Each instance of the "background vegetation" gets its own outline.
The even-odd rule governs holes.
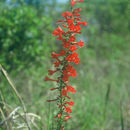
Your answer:
[[[76,87],[77,92],[73,98],[75,102],[72,115],[73,117],[66,125],[66,130],[130,130],[130,83],[129,78],[130,62],[129,58],[130,52],[130,39],[129,34],[130,24],[127,22],[130,20],[128,0],[86,0],[84,4],[77,5],[83,9],[82,16],[84,20],[88,21],[88,26],[83,29],[83,33],[80,39],[86,40],[86,46],[79,51],[81,59],[81,64],[77,68],[79,76],[71,81],[72,85]],[[70,4],[67,0],[63,2],[52,0],[44,1],[46,0],[0,0],[0,63],[9,74],[15,85],[18,91],[22,97],[26,106],[28,112],[38,115],[41,118],[36,118],[32,125],[32,129],[37,130],[55,130],[55,123],[53,118],[55,114],[56,110],[55,104],[49,104],[45,101],[53,96],[49,89],[56,84],[43,82],[43,78],[47,75],[47,70],[52,67],[52,63],[50,55],[52,51],[56,51],[61,47],[59,42],[52,37],[52,32],[56,26],[56,20],[61,18],[61,13],[66,10],[70,9]],[[0,77],[0,121],[4,120],[4,116],[8,117],[11,112],[16,108],[21,105],[17,97],[7,81],[7,76],[6,78],[1,70]],[[13,119],[10,119],[10,128],[7,128],[6,123],[1,125],[0,126],[0,130],[13,129],[18,129],[19,124],[15,122],[11,123]],[[27,128],[24,127],[20,129],[26,130]],[[19,123],[23,123],[22,122],[19,118]],[[15,128],[11,127],[14,123]],[[2,103],[6,103],[6,105]]]

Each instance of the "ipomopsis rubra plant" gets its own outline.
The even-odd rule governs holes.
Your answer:
[[[50,100],[47,101],[50,102],[55,101],[57,102],[59,111],[55,118],[57,118],[58,128],[56,129],[60,130],[62,129],[63,130],[64,128],[63,122],[68,120],[71,116],[70,113],[72,113],[72,109],[70,108],[74,105],[74,101],[71,100],[71,97],[69,97],[69,93],[71,93],[75,94],[76,91],[74,87],[72,87],[69,83],[69,79],[72,75],[72,77],[76,77],[77,75],[77,73],[73,66],[75,62],[75,64],[79,64],[80,62],[80,58],[78,57],[78,53],[74,52],[79,48],[80,48],[84,46],[84,42],[80,40],[81,41],[77,41],[76,39],[76,35],[79,34],[81,34],[81,25],[87,26],[87,22],[83,22],[81,18],[80,19],[80,14],[81,8],[73,9],[74,5],[77,3],[83,2],[85,0],[78,0],[80,1],[72,0],[71,1],[71,10],[70,12],[68,11],[62,13],[62,16],[65,18],[62,20],[57,20],[58,27],[53,31],[53,36],[57,36],[57,39],[61,41],[62,43],[63,49],[61,49],[59,53],[54,52],[53,51],[51,55],[52,59],[56,59],[55,60],[53,63],[55,70],[48,70],[48,75],[52,75],[57,72],[58,72],[59,77],[55,78],[57,79],[52,79],[47,76],[45,77],[45,81],[52,81],[57,82],[57,87],[49,89],[52,90],[50,91],[57,90],[59,91],[59,95],[54,99]]]

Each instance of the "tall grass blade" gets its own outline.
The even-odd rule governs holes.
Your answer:
[[[121,130],[124,130],[124,121],[122,108],[121,101],[120,103],[120,118],[121,126]]]
[[[111,84],[108,84],[107,89],[106,95],[105,96],[105,100],[104,113],[104,121],[106,117],[107,107],[109,100],[110,93],[111,89]]]
[[[51,109],[50,102],[48,105],[48,119],[47,130],[50,130],[50,121]]]
[[[27,111],[26,113],[26,108],[22,99],[22,98],[16,89],[16,88],[9,76],[5,70],[0,63],[0,69],[7,80],[11,87],[14,92],[18,98],[20,103],[21,103],[21,105],[23,109],[25,115],[25,119],[28,129],[29,130],[31,130],[30,124],[28,123],[27,114],[26,116]]]

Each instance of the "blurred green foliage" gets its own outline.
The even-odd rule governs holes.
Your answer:
[[[50,18],[44,15],[40,16],[38,16],[37,11],[36,9],[31,7],[25,6],[16,7],[4,6],[0,5],[0,54],[0,63],[5,66],[9,70],[14,69],[19,70],[26,66],[27,67],[29,67],[29,65],[34,63],[39,64],[42,62],[40,61],[45,59],[49,51],[53,46],[54,45],[50,43],[54,43],[54,38],[50,38],[52,30],[52,18]],[[48,42],[49,39],[49,44]]]
[[[130,18],[128,7],[129,5],[128,0],[85,0],[85,3],[76,6],[83,8],[82,15],[82,19],[88,21],[88,26],[83,29],[83,34],[78,37],[86,41],[86,46],[79,51],[81,59],[81,64],[77,68],[79,77],[71,81],[71,84],[77,88],[77,92],[73,98],[75,101],[75,105],[73,111],[73,117],[68,124],[66,130],[116,130],[121,129],[120,121],[124,120],[124,126],[126,130],[129,130],[130,126],[130,120],[129,116],[130,104],[129,102],[130,96],[129,65],[130,45],[129,41],[130,41],[129,33],[130,25],[128,22]],[[60,49],[60,43],[52,37],[51,33],[56,25],[56,20],[61,18],[61,13],[71,6],[69,3],[60,4],[53,0],[48,1],[40,0],[36,2],[42,2],[39,4],[35,4],[36,0],[25,0],[26,4],[18,0],[12,0],[13,5],[7,5],[4,3],[0,3],[0,63],[8,70],[24,100],[29,111],[36,113],[42,117],[39,127],[44,130],[44,129],[53,130],[54,126],[53,118],[56,111],[53,103],[49,104],[46,103],[46,99],[55,97],[48,89],[56,86],[54,84],[43,82],[43,77],[47,75],[47,71],[50,67],[52,62],[50,56],[52,50],[55,51]],[[12,106],[17,106],[18,104],[7,82],[1,73],[0,75],[1,79],[0,87],[7,103]],[[122,107],[123,113],[120,112],[120,107]],[[16,2],[19,5],[15,5]],[[11,94],[7,96],[9,92]]]

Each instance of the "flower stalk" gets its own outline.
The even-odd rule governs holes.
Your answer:
[[[62,17],[64,17],[64,20],[57,20],[59,25],[58,26],[53,32],[53,36],[56,36],[58,40],[60,40],[62,43],[63,48],[59,53],[53,52],[52,51],[51,58],[55,60],[53,63],[53,64],[56,69],[54,70],[48,70],[48,75],[50,75],[50,76],[56,73],[58,73],[59,77],[56,78],[58,79],[52,79],[47,76],[45,77],[45,81],[52,81],[57,82],[57,86],[56,88],[52,88],[49,90],[58,90],[59,92],[59,94],[56,99],[48,100],[48,102],[57,101],[58,107],[59,110],[57,115],[55,117],[57,120],[57,125],[58,123],[57,130],[63,130],[64,128],[64,122],[71,118],[70,113],[72,113],[72,111],[71,107],[74,106],[74,101],[70,101],[71,97],[68,96],[69,93],[71,93],[75,94],[76,91],[75,88],[70,85],[69,84],[69,78],[72,77],[76,77],[77,75],[77,73],[73,66],[75,62],[75,64],[79,64],[80,62],[80,58],[78,57],[78,53],[74,52],[78,49],[84,46],[84,42],[80,40],[81,41],[77,41],[76,39],[76,35],[81,34],[81,29],[82,31],[81,25],[86,26],[87,24],[87,22],[80,22],[83,20],[80,18],[80,14],[81,8],[74,9],[74,6],[75,4],[83,2],[85,0],[78,0],[80,1],[75,0],[71,0],[71,10],[70,12],[68,11],[62,13]]]

